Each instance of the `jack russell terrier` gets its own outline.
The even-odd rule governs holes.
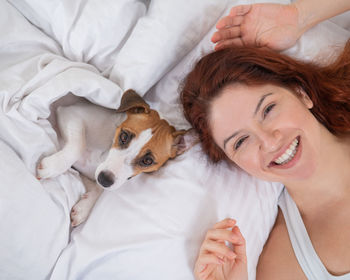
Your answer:
[[[131,178],[142,172],[152,172],[158,170],[168,159],[172,159],[186,151],[196,142],[191,130],[187,131],[182,130],[178,131],[166,121],[160,118],[159,114],[154,110],[133,90],[129,90],[124,93],[119,107],[116,111],[95,105],[87,101],[79,102],[69,106],[59,106],[56,113],[61,150],[50,156],[43,158],[38,166],[37,173],[38,179],[51,178],[63,173],[73,166],[77,170],[87,177],[81,176],[87,191],[71,210],[71,226],[76,226],[85,221],[98,198],[104,189],[109,190],[116,190],[124,183]]]

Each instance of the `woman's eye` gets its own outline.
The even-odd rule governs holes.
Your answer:
[[[147,156],[143,158],[140,162],[141,165],[147,167],[145,166],[149,166],[152,165],[154,161],[152,157],[148,156]]]
[[[127,133],[124,131],[122,131],[119,136],[119,142],[121,145],[125,145],[129,139],[129,137],[128,133]]]
[[[264,119],[271,110],[272,110],[275,105],[276,104],[270,104],[272,105],[268,105],[265,109],[263,113],[263,117]]]
[[[245,136],[245,137],[240,138],[236,143],[234,146],[234,149],[237,150],[243,143],[248,137],[249,136]]]

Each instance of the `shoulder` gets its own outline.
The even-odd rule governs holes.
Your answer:
[[[276,221],[267,241],[260,256],[257,268],[257,279],[267,279],[271,280],[276,279],[281,280],[286,279],[291,279],[295,280],[300,279],[306,279],[306,278],[299,265],[293,250],[289,237],[285,221],[281,210],[279,209]]]

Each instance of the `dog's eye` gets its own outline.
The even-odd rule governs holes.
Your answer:
[[[142,166],[146,167],[152,165],[154,162],[153,158],[150,156],[145,156],[145,157],[141,159],[140,164]]]
[[[122,131],[119,136],[119,144],[121,145],[125,145],[129,140],[129,136],[127,132],[123,131]]]

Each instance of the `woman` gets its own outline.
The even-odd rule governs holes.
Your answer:
[[[343,275],[341,279],[350,279],[350,76],[350,40],[344,50],[334,63],[325,67],[298,61],[281,54],[265,49],[235,47],[214,52],[202,58],[189,74],[184,82],[181,95],[185,116],[198,133],[204,150],[214,162],[225,160],[231,161],[252,175],[265,180],[282,182],[285,188],[279,199],[279,210],[276,222],[260,257],[257,269],[257,279],[330,279],[335,275]],[[197,279],[247,279],[245,241],[233,219],[228,219],[218,223],[209,230],[201,247],[194,271]],[[232,250],[225,242],[233,244]]]

